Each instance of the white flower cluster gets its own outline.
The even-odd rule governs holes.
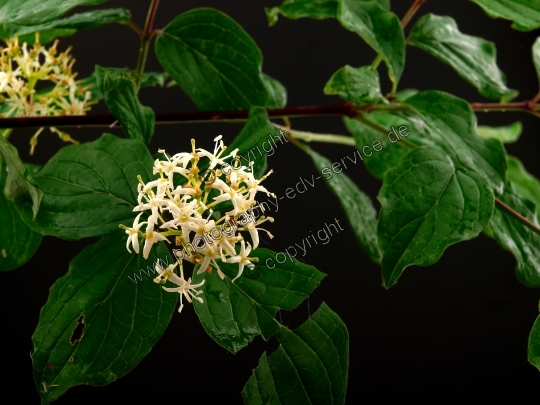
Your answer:
[[[162,287],[167,291],[179,292],[181,300],[183,294],[190,303],[192,297],[202,301],[197,292],[190,292],[202,284],[191,285],[191,277],[186,281],[183,275],[183,259],[199,266],[198,274],[212,271],[213,267],[223,280],[224,275],[219,266],[217,260],[227,263],[239,263],[239,271],[233,282],[241,275],[245,266],[252,268],[257,258],[249,257],[251,250],[256,249],[259,243],[258,231],[263,230],[272,238],[270,232],[258,226],[265,222],[273,222],[273,218],[262,215],[256,219],[248,213],[257,203],[255,199],[257,192],[261,191],[275,198],[275,195],[269,192],[260,184],[271,172],[259,179],[254,177],[252,160],[246,167],[242,165],[236,149],[224,156],[226,148],[218,135],[213,153],[201,148],[195,148],[195,141],[192,139],[192,151],[177,154],[164,160],[155,160],[153,174],[159,174],[159,178],[145,184],[139,175],[138,198],[139,205],[133,209],[141,212],[136,218],[131,228],[119,225],[128,234],[127,249],[132,245],[135,252],[139,253],[139,237],[144,240],[143,256],[147,259],[153,244],[162,241],[170,242],[167,237],[174,236],[176,246],[189,247],[189,254],[177,258],[177,262],[166,269],[155,266],[160,275],[153,281],[164,284],[168,280],[176,284],[177,288]],[[211,219],[218,204],[227,204],[230,210],[226,212],[219,218]],[[240,231],[249,232],[251,243],[245,241]],[[139,222],[144,211],[149,214],[146,221]],[[180,263],[180,277],[172,270]],[[243,222],[247,216],[255,220]],[[145,233],[139,229],[146,225]],[[229,159],[234,160],[230,164],[225,161]]]
[[[39,33],[36,33],[36,41],[30,49],[26,42],[20,45],[17,36],[5,40],[7,47],[0,47],[0,117],[58,116],[65,115],[83,115],[90,109],[92,94],[89,87],[81,87],[75,80],[77,74],[72,71],[75,59],[69,54],[71,47],[64,52],[58,54],[57,50],[58,40],[48,49],[39,43]],[[52,127],[51,132],[56,132],[63,141],[77,143],[66,134]],[[37,142],[37,137],[43,131],[42,127],[32,138],[30,142],[32,155]],[[50,87],[42,90],[37,90],[35,86],[44,81],[50,82]]]

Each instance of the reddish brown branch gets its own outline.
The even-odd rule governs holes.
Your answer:
[[[535,232],[540,234],[540,227],[539,227],[528,219],[522,215],[506,204],[498,198],[496,196],[495,201],[495,202],[503,209],[516,218]]]
[[[0,119],[0,128],[43,127],[69,127],[88,126],[105,127],[110,126],[115,122],[115,118],[110,114],[91,114],[82,116],[39,117],[7,118]],[[268,116],[272,118],[282,118],[287,117],[291,118],[321,116],[346,116],[352,118],[357,116],[360,111],[366,112],[371,111],[390,111],[394,109],[407,109],[405,105],[396,105],[376,106],[366,105],[361,109],[357,109],[350,103],[346,102],[342,104],[310,106],[302,106],[267,110]],[[249,115],[247,110],[239,111],[185,112],[156,113],[156,124],[165,124],[199,122],[234,121],[245,121]],[[471,107],[476,111],[504,110],[515,111],[524,111],[538,115],[537,106],[530,101],[502,103],[470,103]]]
[[[0,119],[0,128],[45,127],[78,127],[83,126],[110,127],[116,120],[112,114],[90,114],[79,116],[40,117],[8,118]],[[165,124],[195,122],[230,121],[245,121],[248,117],[248,111],[186,112],[156,113],[156,124]],[[268,116],[272,118],[293,117],[326,116],[336,115],[352,117],[356,116],[356,111],[351,103],[342,103],[333,105],[294,107],[267,110]]]
[[[149,13],[147,17],[147,20],[145,26],[145,30],[143,34],[143,38],[144,40],[148,40],[152,35],[153,27],[159,4],[160,0],[154,0],[151,5],[151,8]]]
[[[427,1],[425,0],[415,0],[414,2],[401,21],[401,24],[403,28],[407,25],[416,13],[421,6]]]
[[[536,112],[537,104],[532,100],[530,101],[517,102],[501,103],[487,103],[471,102],[470,105],[474,111],[479,111],[497,110],[502,111],[517,111]]]

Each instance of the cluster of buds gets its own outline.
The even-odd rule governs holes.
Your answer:
[[[0,47],[0,117],[9,117],[60,116],[65,115],[83,115],[89,110],[92,103],[92,94],[89,87],[81,87],[75,79],[78,74],[73,72],[73,67],[75,60],[70,54],[71,47],[59,54],[57,50],[58,40],[48,49],[39,43],[39,33],[35,33],[35,42],[31,48],[27,43],[20,44],[17,36],[5,40],[6,47]],[[57,133],[62,141],[77,143],[67,134],[51,127],[51,131]],[[33,154],[37,139],[43,128],[41,128],[32,138],[30,142],[31,147],[30,154]],[[35,87],[43,85],[50,86],[39,90]]]
[[[130,245],[139,254],[139,239],[144,240],[143,256],[147,259],[153,245],[161,240],[170,243],[168,237],[174,237],[175,245],[183,248],[174,250],[177,261],[165,269],[155,266],[159,274],[154,281],[163,284],[170,281],[179,286],[175,288],[162,287],[167,291],[179,292],[182,303],[182,294],[190,303],[192,297],[202,301],[195,289],[203,284],[191,285],[191,277],[186,281],[183,274],[183,260],[199,265],[198,273],[211,272],[214,267],[221,278],[225,277],[217,262],[238,263],[239,270],[233,282],[242,274],[244,267],[253,268],[257,258],[249,257],[250,252],[259,246],[259,231],[263,231],[273,238],[268,230],[258,227],[265,221],[273,222],[273,218],[261,215],[254,219],[253,210],[257,203],[256,194],[263,191],[268,196],[276,197],[260,184],[271,172],[257,180],[254,175],[252,160],[243,166],[237,148],[225,156],[226,147],[219,136],[215,138],[214,153],[196,147],[192,139],[192,151],[179,153],[169,158],[161,149],[167,160],[155,160],[153,174],[160,177],[145,184],[139,175],[138,204],[134,209],[138,214],[132,227],[120,226],[128,235],[126,248],[130,251]],[[241,231],[249,232],[251,243],[244,239]],[[224,206],[230,209],[219,217],[218,210]],[[148,213],[147,219],[141,223],[141,214]],[[179,264],[180,276],[174,274],[174,269]],[[145,224],[145,233],[140,229]]]

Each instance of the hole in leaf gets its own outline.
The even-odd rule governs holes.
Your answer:
[[[70,342],[73,346],[77,344],[82,338],[84,335],[84,333],[86,325],[84,322],[84,316],[82,315],[78,318],[77,322],[77,326],[74,329],[70,338]]]

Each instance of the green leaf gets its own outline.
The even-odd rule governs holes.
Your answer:
[[[383,7],[379,1],[375,0],[340,0],[339,4],[337,17],[343,27],[348,30],[356,33],[365,40],[367,44],[373,48],[387,64],[390,78],[395,84],[399,79],[404,68],[405,50],[405,40],[403,30],[400,22],[397,16]]]
[[[540,0],[471,0],[481,6],[488,15],[494,18],[502,18],[514,21],[512,27],[515,29],[523,31],[530,31],[540,27]]]
[[[155,117],[153,110],[149,107],[142,106],[138,99],[135,87],[135,83],[124,75],[123,69],[103,68],[96,65],[95,72],[97,80],[97,86],[104,97],[106,103],[110,111],[118,120],[123,130],[128,138],[137,139],[149,144],[154,133]]]
[[[528,342],[528,361],[534,366],[540,370],[540,315],[536,320],[531,331]]]
[[[201,110],[229,110],[248,109],[252,106],[265,106],[268,96],[261,74],[262,56],[261,52],[251,37],[232,19],[218,10],[207,8],[200,8],[191,10],[179,16],[163,29],[156,42],[156,54],[161,64],[174,80]]]
[[[491,219],[490,226],[496,240],[500,246],[509,251],[514,255],[518,263],[516,270],[517,277],[524,284],[531,287],[540,287],[540,235],[513,216],[504,210],[497,204]],[[518,196],[511,184],[507,184],[503,194],[499,197],[503,202],[533,223],[538,226],[536,206],[531,202]]]
[[[362,104],[373,103],[382,100],[383,96],[380,91],[380,83],[377,71],[372,66],[367,66],[356,68],[347,65],[335,72],[326,84],[324,88],[324,94],[331,95],[339,95],[342,99],[357,104]]]
[[[456,166],[465,168],[479,173],[486,178],[497,192],[501,194],[506,178],[506,153],[500,141],[493,139],[484,139],[476,134],[476,117],[466,101],[443,92],[435,91],[425,91],[407,99],[407,103],[415,109],[419,116],[410,115],[406,116],[413,124],[423,137],[430,140],[448,154]]]
[[[312,266],[300,262],[284,253],[278,253],[259,247],[249,255],[260,259],[253,270],[245,269],[241,277],[231,282],[237,275],[239,270],[237,264],[220,263],[219,265],[226,278],[222,280],[216,272],[196,274],[198,267],[194,270],[193,283],[200,283],[204,278],[205,284],[199,289],[204,292],[204,304],[194,300],[195,311],[208,334],[219,344],[234,353],[244,347],[256,336],[260,334],[267,341],[279,328],[279,324],[273,318],[278,309],[292,310],[300,304],[318,285],[325,275]]]
[[[51,21],[61,16],[77,6],[91,6],[101,4],[107,0],[19,0],[15,1],[11,0],[0,0],[0,23],[12,23],[22,25],[36,25]]]
[[[141,88],[148,87],[156,87],[154,86],[164,87],[165,83],[169,76],[166,72],[145,72],[142,74],[140,86]]]
[[[512,143],[516,142],[519,138],[522,132],[522,126],[521,122],[517,121],[509,125],[500,127],[478,126],[477,131],[480,136],[487,139],[492,138],[497,139],[504,143]]]
[[[285,87],[277,80],[263,73],[262,74],[262,80],[268,94],[268,98],[265,104],[266,107],[271,109],[284,108],[287,102],[287,93]]]
[[[508,156],[508,177],[518,195],[522,196],[524,198],[529,200],[535,204],[537,208],[540,208],[540,181],[528,172],[520,161],[516,157]],[[539,221],[540,217],[538,217]]]
[[[24,223],[19,214],[14,203],[10,201],[4,196],[3,191],[7,177],[6,165],[0,155],[0,228],[2,231],[0,233],[0,271],[6,271],[15,269],[23,265],[32,257],[39,247],[42,237],[40,234],[33,231]]]
[[[242,394],[247,405],[266,404],[330,404],[339,405],[345,403],[349,360],[349,342],[348,333],[345,325],[341,319],[323,303],[317,312],[295,331],[291,331],[285,327],[281,327],[278,337],[280,345],[274,353],[268,357],[264,353],[258,366],[244,388]]]
[[[486,179],[475,171],[463,166],[456,165],[450,157],[437,148],[431,147],[419,147],[408,152],[393,169],[387,173],[378,197],[382,207],[378,225],[379,246],[383,254],[382,269],[384,285],[388,288],[396,283],[406,267],[414,264],[422,266],[430,265],[438,261],[447,247],[458,242],[476,237],[488,223],[493,209],[494,197],[490,186]]]
[[[107,234],[118,229],[119,224],[131,225],[135,216],[133,209],[137,204],[137,175],[141,175],[144,182],[148,182],[152,175],[153,160],[144,144],[138,140],[124,139],[105,133],[98,140],[79,145],[72,145],[64,147],[54,156],[47,163],[35,176],[35,180],[44,193],[39,212],[35,220],[31,221],[31,216],[25,207],[17,207],[26,223],[42,234],[52,235],[66,239],[76,239]]]
[[[0,24],[0,39],[12,38],[17,34],[19,37],[19,43],[35,43],[35,32],[40,32],[40,43],[45,44],[58,37],[63,37],[72,35],[79,29],[86,29],[98,27],[108,24],[130,20],[132,14],[126,9],[118,8],[114,9],[97,10],[84,13],[80,13],[63,19],[56,20],[43,24],[27,26],[15,24],[4,23]]]
[[[148,87],[152,87],[157,85],[161,87],[165,87],[165,82],[169,77],[166,72],[144,72],[141,78],[140,86],[141,88]],[[82,87],[90,87],[92,94],[92,101],[98,101],[103,99],[103,95],[98,86],[95,71],[92,75],[79,81],[78,85]],[[123,72],[123,76],[128,79],[135,80],[136,75],[134,70],[126,68],[121,69],[115,68],[113,70],[120,70]],[[45,90],[49,91],[51,88]]]
[[[269,26],[272,26],[277,23],[279,14],[281,14],[285,17],[291,19],[297,19],[307,17],[320,20],[320,19],[335,18],[337,14],[338,2],[337,0],[285,0],[279,7],[265,8]]]
[[[255,177],[259,178],[263,175],[267,167],[267,153],[265,147],[266,142],[272,150],[272,134],[277,131],[275,127],[270,124],[265,108],[256,107],[250,110],[247,122],[239,134],[227,148],[230,152],[238,147],[239,150],[237,156],[239,156],[240,164],[247,165],[250,160],[255,162],[253,168]],[[279,139],[281,144],[283,138],[287,143],[288,141],[284,136]]]
[[[359,243],[370,258],[376,263],[380,263],[381,255],[378,245],[377,236],[377,213],[370,198],[363,192],[343,173],[333,173],[331,167],[333,167],[332,162],[308,147],[307,152],[312,159],[317,170],[324,175],[324,179],[326,183],[332,191],[338,198]],[[354,161],[359,157],[354,153]]]
[[[100,386],[108,384],[130,372],[154,346],[165,330],[173,314],[178,298],[176,294],[167,293],[149,278],[135,284],[129,278],[136,272],[142,272],[145,266],[151,272],[156,260],[170,262],[170,256],[166,247],[161,243],[153,248],[147,261],[140,255],[129,254],[125,246],[125,236],[121,230],[86,248],[72,260],[68,272],[53,285],[47,301],[41,312],[38,326],[32,337],[34,348],[32,355],[34,378],[43,404],[48,404],[61,396],[71,387],[82,384]]]
[[[18,35],[20,44],[26,43],[31,44],[35,44],[35,34],[38,30],[40,32],[39,41],[41,44],[45,44],[59,37],[69,37],[78,31],[74,29],[49,29],[43,30],[34,28],[39,26],[21,26],[14,24],[4,23],[0,23],[0,39],[7,39]]]
[[[112,9],[106,9],[96,10],[88,12],[75,14],[69,17],[53,21],[40,26],[43,29],[57,28],[66,29],[90,29],[113,23],[125,22],[131,19],[131,13],[128,9],[122,8],[116,8]],[[35,30],[36,26],[33,27]]]
[[[537,75],[540,84],[540,37],[538,37],[535,42],[533,46],[532,51],[533,60]]]
[[[33,183],[35,183],[25,166],[20,159],[17,149],[12,145],[8,141],[5,137],[0,134],[0,158],[2,155],[5,161],[8,173],[3,190],[3,194],[10,200],[18,204],[29,204],[31,207],[31,218],[35,218],[38,212],[43,195],[43,192]]]
[[[395,95],[397,99],[404,101],[411,97],[415,95],[420,92],[416,89],[409,88],[407,89],[398,90]]]
[[[371,156],[364,156],[363,161],[368,170],[376,177],[383,180],[387,172],[398,164],[399,160],[409,151],[399,140],[400,128],[402,134],[409,133],[406,138],[412,142],[418,142],[417,137],[410,137],[410,132],[411,124],[403,118],[388,114],[373,114],[365,116],[366,118],[388,129],[390,135],[385,136],[378,131],[368,126],[357,120],[344,117],[343,121],[345,125],[354,138],[358,151],[364,151],[367,146]],[[383,149],[378,151],[372,146],[380,147],[379,145],[383,145]]]
[[[412,31],[408,42],[426,51],[442,62],[449,65],[466,81],[475,86],[482,95],[487,98],[509,100],[517,96],[518,92],[507,87],[505,76],[496,63],[496,49],[494,43],[481,38],[462,34],[459,30],[454,19],[450,17],[445,17],[428,14],[418,20]]]

